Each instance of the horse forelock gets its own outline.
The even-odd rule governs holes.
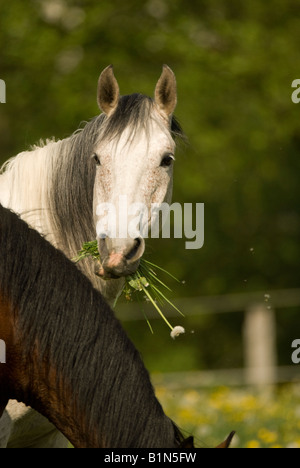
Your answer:
[[[176,136],[184,138],[183,130],[174,116],[171,119],[169,128],[164,123],[155,110],[154,100],[146,95],[135,93],[130,95],[121,96],[117,107],[111,116],[107,117],[104,121],[98,136],[98,142],[104,140],[111,140],[119,137],[122,135],[126,128],[130,127],[131,132],[134,136],[138,136],[143,130],[148,137],[150,137],[150,130],[154,119],[165,133],[169,133],[171,137],[175,139]]]

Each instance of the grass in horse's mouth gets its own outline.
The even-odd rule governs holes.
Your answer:
[[[171,289],[160,279],[156,270],[158,270],[178,282],[179,280],[162,268],[142,258],[138,270],[132,275],[125,277],[125,284],[123,292],[127,300],[131,300],[134,294],[142,293],[145,299],[150,302],[171,330],[171,337],[174,339],[181,334],[185,332],[184,328],[180,326],[173,327],[162,312],[161,307],[162,306],[167,303],[183,316],[182,312],[166,297],[163,291],[166,290],[171,291]],[[100,255],[98,249],[97,240],[83,243],[82,248],[78,253],[78,256],[72,260],[76,263],[87,257],[92,257],[93,260],[100,261]],[[149,321],[145,315],[145,318],[152,333],[154,332]]]

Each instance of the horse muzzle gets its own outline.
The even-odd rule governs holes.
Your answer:
[[[95,274],[103,279],[116,279],[134,274],[139,267],[140,259],[144,253],[145,247],[144,239],[140,237],[135,239],[112,239],[108,237],[104,238],[98,239],[98,246],[101,260],[95,269]]]

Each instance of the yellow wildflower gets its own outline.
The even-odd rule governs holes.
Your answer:
[[[256,449],[260,448],[260,442],[256,440],[252,440],[246,443],[246,448],[252,449]]]
[[[261,428],[258,432],[258,435],[259,439],[260,439],[267,444],[274,444],[276,441],[278,437],[278,436],[275,431],[271,431],[265,428]]]

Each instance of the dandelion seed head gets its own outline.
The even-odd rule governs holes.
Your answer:
[[[175,326],[172,330],[170,334],[173,339],[174,339],[180,335],[180,334],[184,334],[185,333],[185,329],[181,326]]]

